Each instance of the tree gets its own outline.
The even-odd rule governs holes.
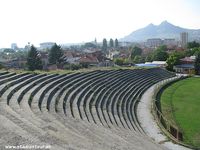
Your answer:
[[[118,46],[118,39],[115,39],[115,48],[119,47]]]
[[[0,69],[3,69],[4,67],[1,63],[0,65]]]
[[[7,48],[2,51],[5,53],[15,53],[15,50]]]
[[[195,70],[195,74],[199,74],[200,72],[200,51],[197,51],[195,54],[196,57],[194,65]]]
[[[79,64],[65,64],[64,67],[64,69],[69,70],[77,70],[82,68],[83,67]]]
[[[153,58],[152,60],[152,54],[148,54],[145,59],[145,62],[152,62]]]
[[[63,51],[60,46],[59,46],[55,43],[54,47],[53,45],[49,52],[48,58],[49,56],[48,60],[49,58],[49,63],[52,64],[59,64],[63,61],[62,56],[63,58]]]
[[[103,42],[102,50],[105,51],[103,52],[107,51],[107,41],[104,37]]]
[[[109,45],[111,48],[114,47],[114,42],[112,38],[111,38],[109,42]]]
[[[132,48],[131,53],[131,58],[132,60],[136,57],[135,56],[139,55],[139,57],[142,53],[142,49],[136,46]]]
[[[91,42],[88,42],[84,44],[83,47],[84,48],[97,48],[97,45]]]
[[[136,55],[133,60],[133,61],[135,64],[138,63],[143,63],[144,61],[142,56],[138,55]]]
[[[190,41],[187,45],[187,48],[192,49],[190,48],[200,47],[200,44],[195,41],[191,42]]]
[[[180,63],[180,59],[184,56],[179,52],[174,52],[172,53],[171,53],[169,57],[168,57],[166,61],[167,65],[167,70],[174,71],[173,69],[174,65],[178,65]]]
[[[32,71],[36,70],[37,68],[38,70],[42,69],[42,62],[38,52],[36,48],[32,45],[30,48],[29,53],[28,51],[27,65],[29,70]]]
[[[168,53],[166,51],[167,49],[165,45],[158,47],[153,53],[153,60],[156,61],[166,61],[168,57]]]
[[[15,57],[21,59],[27,59],[28,52],[26,51],[19,50],[15,52]]]
[[[167,51],[167,46],[166,45],[162,45],[157,48],[157,49],[164,50],[162,51]]]
[[[116,58],[115,60],[114,58],[114,63],[121,66],[122,65],[124,64],[124,59],[120,58]]]
[[[97,45],[97,41],[96,37],[94,41],[95,45]]]
[[[186,51],[187,55],[187,56],[191,56],[196,54],[200,49],[200,47],[195,47],[193,48],[192,48]]]
[[[130,59],[126,58],[124,60],[124,64],[131,64],[131,63]]]

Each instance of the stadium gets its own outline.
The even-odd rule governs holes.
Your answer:
[[[16,149],[32,149],[36,148],[45,149],[57,149],[61,150],[68,149],[72,150],[79,149],[100,149],[98,150],[107,149],[134,149],[138,150],[149,149],[155,150],[168,149],[166,146],[171,140],[177,143],[183,143],[175,137],[170,139],[157,141],[148,131],[148,121],[145,128],[145,123],[148,119],[144,114],[148,109],[142,109],[141,100],[145,95],[146,91],[155,85],[154,91],[160,91],[170,83],[183,78],[161,68],[151,68],[149,69],[129,69],[107,70],[99,70],[87,72],[62,74],[52,74],[20,73],[1,71],[0,76],[0,100],[1,142],[0,140],[1,149],[15,148]],[[154,102],[151,97],[146,97],[151,105]],[[151,109],[147,111],[153,111],[154,117],[159,118],[155,113],[155,109]],[[162,121],[156,122],[162,126]],[[151,92],[154,96],[156,92]]]

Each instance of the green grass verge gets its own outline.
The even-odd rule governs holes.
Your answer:
[[[184,80],[179,81],[173,84],[164,90],[161,96],[161,107],[163,114],[172,124],[177,126],[181,129],[183,133],[184,143],[192,145],[198,147],[200,147],[200,78],[196,77],[191,77],[193,78],[188,78]]]

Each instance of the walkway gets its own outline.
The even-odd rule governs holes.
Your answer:
[[[150,137],[157,143],[159,143],[165,147],[171,150],[190,150],[190,149],[177,144],[175,144],[168,140],[168,139],[162,132],[157,124],[151,111],[153,110],[151,108],[152,104],[154,91],[157,85],[158,84],[155,84],[144,93],[139,103],[138,104],[137,113],[138,119],[141,125],[141,126],[149,137]]]

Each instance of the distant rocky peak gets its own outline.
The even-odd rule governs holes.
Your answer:
[[[175,26],[173,25],[166,20],[162,22],[161,22],[159,26]]]
[[[147,26],[156,26],[152,23],[151,23]]]
[[[155,38],[159,38],[163,39],[168,38],[180,39],[180,33],[183,32],[188,32],[190,40],[190,41],[195,40],[199,40],[200,34],[200,29],[188,29],[177,26],[172,24],[165,20],[158,25],[156,25],[152,24],[152,23],[145,27],[134,31],[128,35],[121,39],[120,39],[121,41],[136,42],[144,42],[148,39]]]

